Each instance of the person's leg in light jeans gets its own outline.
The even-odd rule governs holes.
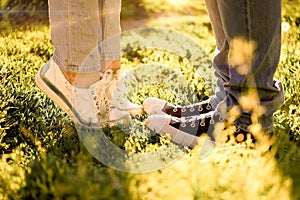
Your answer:
[[[36,82],[40,89],[58,105],[76,122],[98,128],[103,126],[126,122],[130,119],[130,114],[134,115],[142,113],[142,107],[132,103],[124,97],[126,89],[120,75],[120,12],[121,4],[120,0],[78,0],[74,1],[68,0],[49,0],[49,6],[51,35],[55,50],[53,57],[41,69],[36,76]]]
[[[280,82],[273,80],[273,76],[277,67],[279,61],[281,40],[281,0],[267,0],[263,1],[257,0],[247,0],[243,1],[237,0],[206,0],[206,4],[216,39],[217,49],[213,61],[213,65],[216,71],[216,75],[218,79],[218,91],[214,101],[218,103],[225,99],[225,103],[229,109],[236,105],[240,106],[239,101],[249,90],[256,89],[258,96],[260,105],[264,107],[264,112],[259,118],[259,122],[262,126],[265,132],[271,132],[273,123],[273,112],[277,110],[284,100],[282,87]],[[231,62],[230,57],[234,47],[235,39],[241,39],[245,42],[253,45],[254,53],[249,57],[254,56],[248,62],[246,57],[240,62]],[[247,126],[251,125],[251,112],[241,109],[242,113],[235,123],[240,129],[247,129]],[[243,73],[239,69],[240,65],[248,65]],[[238,51],[243,51],[243,49],[238,49]],[[246,47],[242,45],[241,48]]]
[[[100,0],[100,3],[99,3],[102,14],[100,14],[100,20],[101,24],[100,31],[101,34],[100,39],[99,46],[102,71],[104,71],[109,68],[115,69],[120,66],[120,53],[121,49],[120,44],[120,34],[121,30],[120,25],[120,20],[121,4],[120,0]]]
[[[80,0],[75,1],[67,0],[49,0],[49,11],[51,31],[51,37],[55,48],[55,52],[52,59],[60,66],[67,78],[71,73],[75,73],[78,82],[81,74],[86,81],[85,74],[93,78],[89,79],[92,81],[99,79],[97,72],[106,70],[109,64],[116,60],[120,60],[120,37],[117,35],[121,33],[120,24],[120,14],[121,4],[120,0],[92,0],[88,1]],[[98,57],[93,60],[99,59],[99,61],[88,65],[83,65],[84,61],[94,48],[96,48],[99,47],[99,55],[92,55]],[[118,66],[113,66],[115,69],[121,67],[118,61]],[[74,78],[71,74],[70,79]],[[104,65],[101,70],[101,64]]]

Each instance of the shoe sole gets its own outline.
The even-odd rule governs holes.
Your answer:
[[[42,72],[44,68],[43,68],[36,74],[35,79],[36,85],[52,100],[53,100],[55,104],[56,104],[73,119],[77,119],[71,109],[70,110],[71,105],[65,97],[54,85],[49,82],[47,78],[43,75],[42,76]],[[65,100],[62,99],[65,98]]]

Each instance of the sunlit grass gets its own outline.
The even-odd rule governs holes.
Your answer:
[[[203,160],[199,160],[199,149],[189,150],[176,162],[170,166],[154,172],[142,174],[122,173],[106,167],[92,158],[79,140],[73,125],[63,112],[36,87],[33,80],[36,72],[50,57],[53,52],[53,47],[50,40],[49,26],[38,26],[34,28],[19,28],[10,32],[3,30],[0,37],[0,147],[1,154],[0,165],[0,199],[164,199],[262,199],[300,199],[300,174],[299,170],[300,158],[299,142],[300,136],[300,96],[300,68],[299,58],[300,32],[296,22],[297,14],[294,10],[296,0],[285,6],[290,12],[284,12],[284,26],[289,28],[284,28],[281,61],[275,76],[284,83],[286,102],[275,114],[275,136],[272,140],[261,135],[259,128],[255,127],[259,141],[255,146],[246,143],[237,145],[219,143],[212,153]],[[201,99],[210,94],[206,84],[211,84],[197,74],[191,63],[175,55],[168,56],[160,51],[147,50],[125,55],[122,61],[124,68],[131,69],[136,66],[153,62],[169,66],[182,74],[193,90],[197,87]],[[214,40],[207,16],[204,15],[198,18],[192,16],[177,18],[161,18],[149,22],[148,26],[161,27],[179,31],[194,39],[207,53],[202,61],[209,66],[214,47]],[[131,152],[153,152],[170,143],[167,138],[149,137],[141,130],[142,122],[146,116],[141,116],[132,126],[133,137],[126,137],[118,128],[106,129],[109,138],[117,145]],[[177,82],[177,94],[167,85],[161,86],[145,80],[141,87],[137,87],[140,95],[130,96],[134,102],[140,103],[148,96],[159,96],[175,103],[187,103],[193,99],[184,98],[183,88]],[[241,101],[247,110],[257,110],[255,93],[249,92]],[[163,1],[143,1],[154,8]],[[240,114],[236,108],[230,111],[233,120]],[[203,74],[209,74],[212,68],[206,67],[210,70],[198,69]],[[167,79],[168,73],[159,79]],[[230,135],[230,127],[224,135]],[[165,1],[165,6],[173,3]]]
[[[163,15],[176,15],[181,14],[190,15],[194,15],[198,16],[204,13],[205,13],[205,6],[204,1],[194,0],[159,0],[155,1],[147,0],[142,0],[142,4],[146,10],[152,13]]]
[[[291,199],[290,194],[291,186],[292,182],[290,178],[284,177],[278,169],[276,160],[269,154],[262,155],[261,151],[245,149],[243,146],[233,146],[229,147],[216,149],[210,156],[203,160],[199,160],[199,156],[196,149],[191,155],[186,155],[170,167],[163,169],[158,172],[154,172],[150,174],[143,174],[135,176],[131,184],[131,189],[134,199],[139,199],[140,196],[144,199],[234,199]]]

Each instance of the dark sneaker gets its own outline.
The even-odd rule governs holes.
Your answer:
[[[186,106],[181,106],[179,105],[177,106],[166,101],[158,98],[152,97],[150,97],[145,100],[143,104],[144,108],[144,111],[150,115],[155,114],[166,114],[180,118],[182,117],[195,116],[207,113],[213,111],[213,109],[211,105],[208,100],[193,104]]]
[[[238,127],[236,131],[235,131],[233,135],[235,139],[236,142],[238,143],[245,142],[247,139],[248,138],[247,135],[250,135],[252,142],[255,143],[255,139],[253,135],[248,131],[245,131],[239,128]]]
[[[153,115],[149,116],[145,123],[147,127],[161,135],[170,134],[172,141],[176,143],[184,146],[188,146],[192,148],[198,144],[199,140],[199,136],[203,134],[208,134],[211,143],[215,144],[217,138],[219,133],[223,130],[224,126],[224,119],[219,112],[213,111],[208,113],[196,116],[185,117],[180,119],[169,115]],[[220,126],[215,126],[218,124]]]
[[[152,130],[157,132],[158,134],[163,135],[170,134],[172,141],[176,143],[184,146],[188,146],[192,148],[198,144],[199,140],[199,136],[206,134],[209,138],[210,143],[215,145],[216,141],[218,140],[219,136],[225,127],[225,120],[223,116],[220,112],[215,111],[211,111],[211,112],[204,114],[196,116],[185,117],[181,118],[177,118],[170,115],[150,115],[146,121],[146,126]],[[253,143],[256,141],[251,132],[237,128],[236,129],[233,135],[237,143],[243,142],[247,140],[247,135],[250,134]],[[229,136],[225,142],[227,142],[230,140]]]

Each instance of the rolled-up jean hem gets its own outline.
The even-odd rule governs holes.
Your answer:
[[[264,117],[260,119],[259,118],[259,123],[262,127],[262,131],[265,133],[269,133],[273,131],[273,126],[274,128],[273,121],[274,123],[273,116],[269,117]],[[246,131],[250,131],[249,128],[249,127],[251,124],[250,122],[248,125],[243,122],[242,122],[238,120],[237,119],[234,123],[234,124],[236,127],[241,129],[242,130]]]
[[[92,73],[101,71],[102,68],[100,64],[100,61],[103,60],[107,61],[118,60],[121,58],[120,54],[111,54],[101,55],[100,58],[99,63],[98,65],[88,66],[84,66],[84,62],[82,65],[83,66],[73,65],[66,65],[54,54],[52,57],[53,60],[60,68],[61,69],[67,72],[78,73],[82,73],[80,74],[87,73]]]
[[[99,60],[99,65],[90,66],[86,66],[68,65],[64,65],[58,57],[54,54],[52,57],[53,60],[60,68],[61,69],[67,72],[80,73],[92,73],[101,71],[100,61]]]
[[[100,55],[100,60],[110,61],[111,60],[118,60],[122,57],[121,56],[120,54],[115,54],[112,53],[108,54]]]

